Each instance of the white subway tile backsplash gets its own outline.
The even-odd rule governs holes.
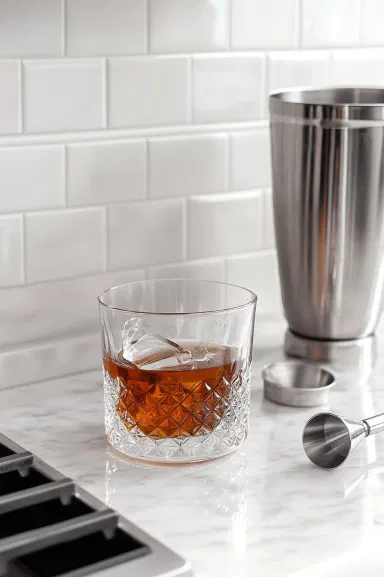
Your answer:
[[[149,0],[149,9],[150,51],[155,52],[195,52],[224,49],[228,46],[229,36],[229,0]]]
[[[354,46],[358,44],[359,40],[360,4],[360,0],[302,0],[302,20],[301,24],[302,28],[302,37],[301,39],[303,47],[327,47]]]
[[[269,133],[267,125],[267,92],[297,86],[384,84],[384,39],[381,22],[384,16],[383,0],[100,0],[0,0],[0,388],[59,376],[67,372],[88,370],[99,364],[97,295],[105,288],[130,280],[174,277],[226,281],[251,287],[259,296],[258,313],[281,313],[272,205]],[[124,271],[140,268],[131,272],[104,272],[113,269]]]
[[[109,107],[108,114],[110,127],[115,127],[185,124],[188,120],[188,76],[189,72],[188,61],[187,57],[138,57],[134,58],[125,58],[111,59],[109,63],[108,81],[109,85]]]
[[[24,260],[23,249],[23,219],[22,215],[9,215],[5,216],[0,216],[0,287],[16,285],[23,283],[23,264]]]
[[[232,190],[249,190],[254,188],[258,188],[270,185],[271,180],[269,131],[265,129],[257,131],[238,132],[231,134],[231,181],[230,186]]]
[[[24,62],[24,125],[25,131],[30,133],[37,132],[63,131],[101,128],[103,124],[103,109],[104,105],[102,60],[86,60],[54,60],[28,61]]]
[[[105,0],[99,1],[95,4],[95,0],[67,0],[66,9],[67,35],[66,42],[68,55],[75,56],[89,56],[120,55],[142,53],[146,51],[146,31],[147,27],[146,16],[146,0]]]
[[[52,379],[70,373],[80,372],[99,368],[101,361],[100,334],[99,332],[58,340],[49,340],[48,342],[19,347],[7,352],[0,352],[0,388],[7,388],[47,379]],[[21,357],[24,362],[19,362]]]
[[[152,279],[177,278],[195,280],[205,280],[225,282],[225,278],[226,272],[224,259],[207,259],[209,260],[191,261],[177,264],[154,267],[150,267],[148,270],[148,278]]]
[[[254,255],[247,255],[232,257],[228,258],[227,267],[227,282],[245,287],[251,290],[258,296],[257,307],[257,314],[282,313],[282,309],[277,261],[277,259],[275,251],[269,251]]]
[[[274,227],[273,204],[273,196],[271,190],[266,190],[268,191],[264,191],[264,217],[263,238],[262,249],[270,249],[275,247],[275,232]]]
[[[364,45],[379,46],[383,46],[384,42],[383,28],[384,14],[384,2],[381,0],[362,0],[362,41]]]
[[[124,283],[144,279],[144,271],[138,271],[106,273],[85,277],[4,289],[0,289],[0,346],[7,347],[20,343],[31,345],[35,340],[57,338],[62,339],[76,335],[98,331],[100,326],[97,302],[98,295],[108,288]]]
[[[181,199],[162,201],[150,201],[125,205],[111,205],[108,210],[108,230],[109,240],[108,245],[109,253],[108,258],[109,266],[114,269],[120,268],[141,267],[178,261],[183,258],[183,203]]]
[[[198,55],[193,58],[192,74],[193,94],[192,98],[193,110],[193,121],[197,123],[227,121],[256,120],[262,117],[264,102],[264,56],[260,54],[250,54],[236,55],[228,54],[213,56]]]
[[[62,52],[62,0],[0,0],[0,57],[43,57],[60,56]]]
[[[69,205],[85,205],[125,201],[144,198],[146,193],[146,144],[144,140],[134,140],[130,141],[114,141],[74,144],[67,147],[67,196]]]
[[[91,274],[103,270],[104,266],[105,243],[104,232],[104,208],[88,208],[27,214],[25,218],[27,251],[26,258],[27,281],[33,282],[79,275]]]
[[[294,52],[278,52],[270,54],[268,60],[268,68],[269,90],[271,91],[284,88],[309,86],[314,87],[318,86],[320,87],[328,85],[329,81],[329,64],[330,56],[328,51],[296,51]]]
[[[197,136],[185,136],[170,138],[158,138],[149,141],[149,190],[150,196],[158,198],[162,197],[194,195],[215,192],[221,192],[227,190],[228,140],[227,135],[218,133],[217,134]]]
[[[356,50],[347,50],[334,51],[331,66],[331,76],[333,84],[343,84],[362,85],[366,84],[375,85],[384,85],[384,49],[369,49],[364,51]]]
[[[7,134],[20,132],[21,116],[21,108],[20,63],[16,60],[0,60],[0,84],[1,88],[0,93],[0,134]]]
[[[263,197],[261,192],[247,192],[243,193],[198,197],[189,200],[188,213],[188,257],[192,259],[217,256],[224,256],[235,253],[253,251],[261,248],[262,242],[262,209]]]
[[[62,146],[39,146],[33,147],[0,148],[0,191],[0,212],[7,212],[27,210],[35,210],[60,206],[63,197],[64,175],[64,150]]]
[[[293,48],[295,44],[297,35],[296,24],[298,5],[297,0],[270,0],[266,3],[265,0],[232,0],[232,46],[236,49],[252,48],[256,49],[277,48]]]

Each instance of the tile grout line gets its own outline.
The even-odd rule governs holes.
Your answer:
[[[100,129],[84,131],[56,132],[19,134],[15,135],[0,135],[0,147],[18,147],[38,145],[44,146],[52,144],[85,142],[131,140],[150,137],[155,138],[182,136],[186,137],[197,134],[214,134],[225,131],[251,131],[265,128],[268,122],[267,118],[255,120],[254,118],[248,120],[236,122],[226,122],[195,124],[171,125],[159,127],[155,126],[142,127],[138,128],[104,129]]]
[[[359,49],[363,47],[364,47],[364,0],[359,0],[359,20],[358,24],[359,28],[358,33],[359,31],[358,38],[358,47]]]
[[[262,207],[261,214],[262,218],[261,227],[261,250],[264,248],[265,244],[265,240],[267,236],[267,229],[268,225],[266,217],[267,217],[267,200],[268,202],[266,191],[262,189]]]
[[[102,92],[102,127],[107,130],[109,123],[109,105],[108,107],[109,99],[109,85],[108,87],[109,74],[108,57],[104,57],[102,60],[102,78],[101,80],[102,84],[101,88]]]
[[[228,192],[232,192],[233,170],[232,162],[233,154],[233,143],[232,134],[228,132],[227,136],[226,147],[226,159],[227,163],[226,176],[225,174],[226,180],[226,185],[225,190]]]
[[[262,89],[261,100],[261,117],[264,118],[264,117],[268,118],[269,114],[269,109],[268,111],[269,103],[269,59],[267,53],[262,62],[262,74],[261,85]]]
[[[181,266],[187,264],[218,262],[224,262],[229,256],[215,255],[209,256],[190,258],[174,261],[174,260],[164,263],[147,265],[140,268],[134,267],[129,267],[107,268],[107,270],[97,271],[70,276],[51,278],[28,282],[25,278],[25,282],[17,284],[12,284],[11,286],[3,287],[2,290],[18,288],[26,288],[39,286],[42,287],[48,285],[58,285],[72,281],[79,281],[93,278],[107,274],[127,274],[143,272],[147,269],[165,268],[171,266],[177,265]],[[237,257],[255,256],[262,255],[267,253],[276,252],[276,247],[270,247],[244,252],[234,253],[230,256]],[[27,215],[22,213],[23,225]],[[26,267],[26,258],[23,258],[24,264],[23,270]],[[23,242],[25,235],[25,227],[23,227]],[[4,348],[0,346],[0,351]],[[8,346],[13,346],[13,344]]]
[[[80,273],[69,276],[45,278],[41,280],[31,281],[26,280],[25,284],[16,284],[9,287],[2,287],[2,290],[10,288],[27,288],[36,286],[55,285],[60,284],[63,282],[84,280],[97,277],[101,275],[110,274],[126,274],[137,273],[143,271],[145,267],[140,267],[118,267],[110,268],[105,271],[96,271],[85,273]],[[163,264],[158,266],[166,265],[172,263],[162,263]],[[23,217],[28,216],[23,214]],[[2,346],[0,346],[1,351]]]
[[[144,190],[145,194],[144,199],[146,200],[151,199],[150,188],[150,166],[151,162],[150,155],[151,157],[150,146],[150,139],[146,137],[145,142],[145,185]]]
[[[66,56],[67,44],[67,40],[66,36],[67,30],[67,13],[66,0],[62,0],[61,5],[61,56],[64,57]]]
[[[265,68],[263,78],[264,78],[264,82],[263,93],[265,96],[265,100],[264,104],[263,111],[262,110],[264,116],[268,116],[269,114],[269,96],[270,88],[269,84],[270,80],[270,60],[268,55],[267,53],[265,60],[265,65],[264,63]]]
[[[228,282],[228,256],[224,258],[224,274],[225,282],[229,283]]]
[[[187,198],[183,198],[183,202],[182,225],[182,260],[184,264],[188,259],[188,212],[189,204]]]
[[[144,0],[145,20],[146,25],[145,28],[145,54],[150,54],[150,5],[149,7],[150,0]]]
[[[28,282],[27,280],[21,284],[15,284],[9,287],[3,287],[7,289],[18,288],[26,288],[38,286],[42,287],[48,285],[59,285],[71,281],[79,281],[97,277],[101,275],[110,274],[128,274],[141,272],[148,268],[161,268],[173,265],[183,265],[197,262],[224,261],[229,258],[228,256],[218,255],[195,257],[174,261],[175,260],[163,263],[144,266],[140,268],[136,267],[122,267],[106,268],[108,270],[96,271],[68,276],[47,278],[41,280]],[[248,256],[255,256],[262,255],[267,253],[276,252],[276,247],[266,247],[268,248],[253,249],[249,251],[243,251],[231,254],[230,257]],[[23,229],[23,241],[26,241],[25,226]],[[26,214],[21,213],[24,225],[25,223]],[[26,259],[24,256],[24,268],[26,268]],[[26,251],[27,253],[27,243],[25,243]],[[189,200],[185,198],[181,200]]]
[[[187,100],[186,104],[187,108],[187,116],[186,120],[188,125],[192,125],[193,121],[193,63],[193,57],[189,56],[187,60],[187,76],[186,80],[187,86]]]
[[[307,44],[304,46],[293,46],[289,44],[282,46],[265,45],[265,48],[248,48],[234,49],[230,51],[224,48],[219,50],[203,51],[196,50],[188,52],[159,52],[137,53],[118,53],[111,55],[71,55],[46,57],[20,56],[8,56],[0,57],[0,60],[16,60],[21,57],[26,63],[41,62],[49,62],[55,64],[63,62],[71,62],[80,60],[94,62],[104,57],[109,57],[115,59],[132,60],[136,61],[141,60],[145,61],[158,58],[161,59],[178,59],[182,57],[187,58],[193,56],[219,58],[231,56],[241,59],[247,59],[251,57],[263,56],[268,52],[274,53],[289,52],[329,50],[355,50],[359,49],[363,51],[374,49],[380,50],[384,48],[384,40],[382,44],[369,43],[359,46],[347,42],[337,45],[331,43],[317,44]],[[299,27],[301,37],[302,28],[300,20],[295,27]],[[296,0],[299,3],[303,0]]]
[[[93,330],[88,330],[82,333],[75,333],[63,335],[64,336],[57,335],[53,337],[48,336],[42,337],[32,341],[28,340],[26,341],[16,342],[9,345],[4,345],[0,347],[0,357],[4,355],[13,354],[14,351],[19,352],[28,349],[40,348],[52,343],[55,345],[64,341],[71,341],[75,339],[92,336],[99,334],[98,328]]]
[[[201,198],[206,199],[213,199],[217,197],[245,197],[264,190],[271,190],[271,185],[267,184],[263,186],[259,185],[255,187],[248,188],[232,189],[217,192],[205,193],[200,192],[186,197],[182,195],[178,196],[173,195],[161,197],[153,197],[149,196],[145,198],[138,198],[122,201],[123,200],[109,201],[107,206],[116,206],[120,205],[129,206],[136,204],[142,204],[146,202],[166,202],[171,200],[182,199],[184,198],[189,199]],[[62,212],[68,209],[76,210],[98,208],[105,206],[105,201],[97,203],[87,204],[89,203],[69,205],[67,191],[65,195],[61,192],[60,204],[56,206],[48,205],[42,208],[19,208],[12,210],[0,211],[0,217],[9,216],[22,213],[28,214],[32,213],[39,214],[46,212]],[[68,153],[67,147],[63,147],[67,156]],[[63,204],[64,195],[67,203]],[[63,192],[64,188],[62,185],[61,189]]]
[[[232,52],[233,38],[233,1],[235,0],[228,0],[227,14],[227,18],[228,22],[227,22],[228,44],[228,50]]]
[[[104,272],[108,272],[109,262],[109,234],[108,211],[108,207],[106,206],[104,207],[103,216],[103,223],[104,245],[104,249],[103,260]]]
[[[60,194],[60,198],[61,208],[64,209],[68,207],[68,146],[64,144],[62,153],[63,163],[63,169],[61,189]]]
[[[302,46],[302,20],[303,4],[303,0],[296,0],[295,26],[295,48],[296,50],[300,50]]]
[[[18,98],[18,104],[19,120],[18,125],[19,133],[23,135],[24,125],[24,113],[25,115],[24,106],[24,67],[23,62],[20,58],[18,68],[19,91]]]
[[[22,285],[27,285],[27,253],[26,230],[26,216],[23,212],[22,217],[21,239],[22,241],[22,265],[21,269]]]

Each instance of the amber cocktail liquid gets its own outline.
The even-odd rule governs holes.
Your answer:
[[[241,387],[240,368],[237,360],[237,351],[229,347],[214,345],[204,345],[204,358],[201,358],[201,345],[183,341],[182,346],[190,351],[193,358],[201,359],[167,368],[166,358],[163,363],[165,368],[154,370],[143,370],[126,361],[120,352],[118,360],[104,358],[104,366],[107,381],[115,383],[116,413],[127,430],[156,439],[196,436],[212,433],[220,424],[226,413],[231,411],[231,404],[235,398],[239,396]],[[150,357],[145,365],[150,366],[151,362]],[[152,351],[152,356],[156,358],[156,351]]]
[[[181,364],[170,362],[173,366],[151,370],[138,368],[123,358],[122,351],[118,355],[118,359],[104,358],[104,376],[106,431],[112,445],[133,456],[138,455],[149,460],[163,460],[167,458],[180,461],[201,460],[213,454],[225,454],[243,442],[247,435],[249,396],[249,369],[239,361],[238,349],[217,345],[205,345],[203,359],[201,355],[201,345],[185,341],[181,344],[190,351],[194,360]],[[155,349],[151,354],[155,362],[149,359],[145,366],[158,365],[158,356]]]

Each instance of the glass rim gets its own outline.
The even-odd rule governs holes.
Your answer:
[[[256,304],[258,299],[257,295],[249,289],[235,284],[218,281],[206,280],[196,280],[181,278],[168,278],[166,279],[140,280],[120,284],[109,288],[103,291],[97,298],[99,305],[110,310],[141,315],[170,316],[199,316],[207,314],[218,314],[226,312],[230,312],[245,308]],[[186,312],[159,312],[141,311],[132,309],[117,307],[103,302],[103,296],[114,290],[129,286],[138,285],[167,283],[171,282],[212,285],[219,285],[231,287],[246,292],[250,296],[249,300],[239,305],[209,310]]]

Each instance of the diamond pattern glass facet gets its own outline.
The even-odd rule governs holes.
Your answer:
[[[155,395],[148,385],[148,391],[141,396],[126,390],[118,377],[112,378],[108,371],[104,370],[105,422],[107,436],[111,444],[118,450],[128,455],[152,461],[169,461],[178,462],[197,461],[215,458],[226,454],[238,447],[246,439],[248,428],[248,416],[250,392],[249,384],[250,376],[249,365],[245,365],[229,382],[225,377],[221,377],[220,386],[211,387],[209,382],[199,382],[190,390],[181,384],[159,385]],[[144,433],[143,429],[151,431],[150,435]],[[135,421],[130,417],[135,414]],[[152,408],[148,415],[148,407]]]

